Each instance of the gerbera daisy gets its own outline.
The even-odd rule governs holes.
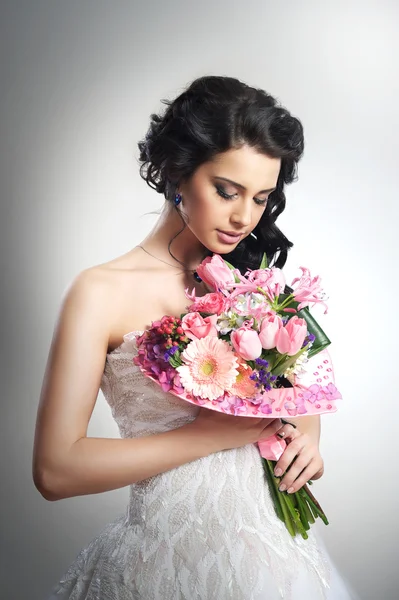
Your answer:
[[[240,359],[238,366],[238,374],[236,380],[232,386],[231,393],[238,397],[243,399],[248,398],[254,397],[257,391],[255,381],[249,377],[254,372],[247,363],[241,360]]]
[[[236,380],[238,373],[238,361],[229,344],[223,340],[216,337],[206,336],[206,337],[190,342],[180,357],[184,364],[176,369],[180,376],[182,384],[186,391],[202,398],[206,398],[213,401],[223,395],[225,391],[229,391]]]

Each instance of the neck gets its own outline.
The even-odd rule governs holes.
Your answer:
[[[140,244],[159,258],[177,266],[183,263],[186,268],[194,271],[204,258],[210,252],[198,240],[191,231],[187,225],[185,226],[175,207],[170,202],[165,202],[159,218],[150,232]],[[170,245],[170,251],[173,256],[169,253],[168,246],[173,237],[174,238]],[[176,262],[173,257],[176,257]]]

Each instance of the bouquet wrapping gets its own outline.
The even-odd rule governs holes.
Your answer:
[[[208,287],[209,293],[198,297],[187,289],[185,294],[191,303],[180,317],[165,315],[137,338],[138,353],[133,359],[145,375],[159,384],[163,389],[188,402],[213,410],[244,417],[285,418],[336,412],[336,400],[343,398],[335,385],[332,362],[326,348],[331,342],[310,313],[308,306],[320,303],[327,309],[319,277],[311,277],[308,269],[301,267],[302,275],[294,279],[290,287],[286,285],[285,278],[280,268],[267,268],[265,256],[259,269],[247,271],[244,276],[218,254],[205,259],[197,269],[197,273]],[[274,465],[286,448],[286,442],[275,435],[258,443],[259,451],[277,514],[293,537],[298,534],[307,539],[306,532],[318,516],[328,525],[325,513],[306,485],[291,495],[278,490],[280,479],[273,474]]]

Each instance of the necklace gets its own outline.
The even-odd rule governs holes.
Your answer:
[[[184,272],[188,272],[192,273],[194,280],[199,283],[203,281],[202,280],[198,274],[196,270],[187,269],[187,268],[182,269],[177,266],[165,261],[164,260],[159,258],[152,254],[148,251],[142,246],[140,245],[135,246],[140,248],[150,256],[161,262],[162,262],[167,265],[178,269]]]

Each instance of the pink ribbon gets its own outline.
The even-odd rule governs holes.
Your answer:
[[[266,459],[269,460],[277,461],[283,453],[287,445],[284,439],[281,439],[275,434],[268,439],[257,442],[261,456]]]

